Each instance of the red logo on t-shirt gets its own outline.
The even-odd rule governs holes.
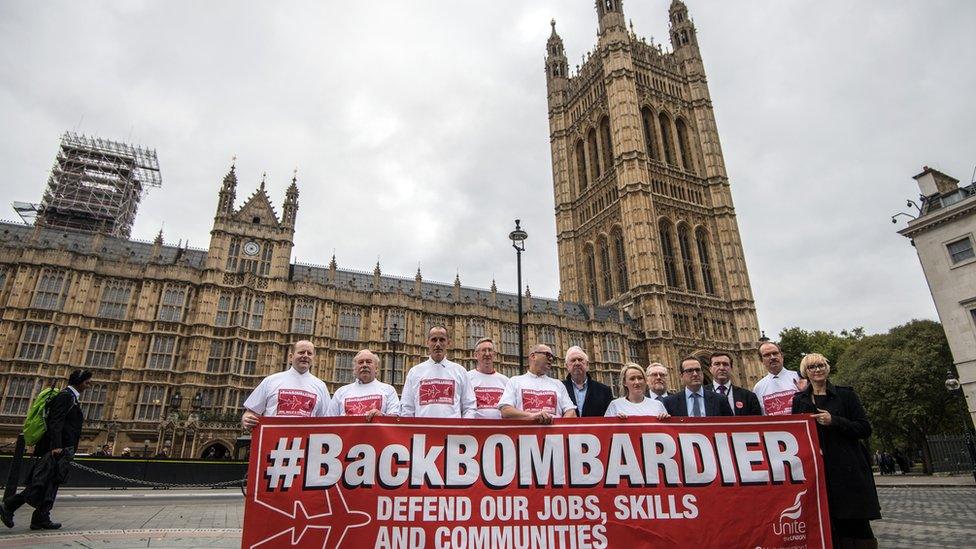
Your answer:
[[[766,415],[785,415],[791,413],[793,397],[795,393],[794,389],[775,393],[768,394],[763,397],[763,402]]]
[[[497,409],[499,401],[503,393],[503,389],[495,387],[476,387],[474,390],[478,409]]]
[[[555,413],[557,400],[555,391],[522,389],[522,397],[523,411],[528,412],[538,412],[543,411]]]
[[[425,379],[420,382],[419,389],[419,405],[440,404],[444,404],[453,405],[455,394],[455,381],[450,379]]]
[[[382,407],[383,399],[382,395],[367,395],[359,397],[347,397],[344,401],[344,413],[348,416],[365,416],[369,411],[374,409],[382,411]]]
[[[278,393],[277,416],[300,416],[307,417],[312,415],[317,399],[316,394],[306,391],[294,389],[279,389]]]

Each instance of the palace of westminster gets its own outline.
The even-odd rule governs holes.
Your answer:
[[[334,390],[354,380],[352,358],[359,349],[372,348],[381,358],[380,379],[401,387],[406,369],[426,358],[425,333],[432,324],[445,324],[452,334],[451,359],[472,368],[474,342],[486,336],[495,340],[502,374],[519,374],[517,295],[497,291],[425,281],[420,271],[408,277],[338,268],[334,257],[327,267],[291,263],[300,196],[294,179],[278,214],[263,184],[238,206],[238,180],[233,165],[216,188],[216,213],[207,250],[167,245],[160,234],[153,243],[131,240],[129,235],[141,191],[159,181],[155,152],[66,133],[34,223],[0,223],[0,445],[15,439],[33,396],[80,366],[94,371],[93,385],[80,397],[86,418],[81,453],[103,443],[154,453],[166,447],[173,457],[225,457],[238,437],[241,403],[263,377],[286,368],[290,343],[308,338],[318,347],[314,372]],[[577,344],[590,354],[592,377],[613,387],[622,362],[663,362],[671,371],[671,387],[676,387],[679,357],[700,349],[730,351],[736,359],[735,382],[749,387],[764,374],[756,352],[759,336],[757,317],[694,24],[681,0],[673,0],[669,11],[671,52],[638,37],[626,25],[621,0],[597,0],[599,42],[572,73],[554,22],[545,58],[561,293],[557,300],[524,295],[525,344],[547,343],[560,354]],[[566,370],[557,364],[553,374],[563,378]]]

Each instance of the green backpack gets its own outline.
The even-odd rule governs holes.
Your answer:
[[[30,407],[23,426],[23,433],[26,445],[35,445],[41,440],[45,433],[47,428],[46,422],[47,412],[47,406],[50,401],[60,393],[60,389],[52,386],[41,391],[35,398]]]

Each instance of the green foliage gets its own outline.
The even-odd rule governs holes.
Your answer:
[[[927,320],[914,320],[906,324],[892,328],[887,334],[865,335],[862,327],[836,334],[831,331],[806,331],[796,327],[785,329],[779,334],[787,368],[798,369],[803,354],[814,352],[822,353],[832,365],[830,377],[833,384],[852,386],[860,397],[873,427],[874,446],[892,450],[899,448],[921,448],[927,460],[926,435],[961,432],[964,409],[961,397],[948,393],[944,385],[946,374],[954,362],[941,324]]]
[[[779,335],[779,343],[784,355],[786,367],[798,371],[800,362],[804,355],[814,352],[824,355],[832,366],[838,366],[838,360],[846,349],[854,342],[861,340],[865,337],[863,328],[858,327],[849,331],[843,330],[838,334],[832,331],[806,331],[798,327],[793,327],[782,330]]]
[[[906,446],[925,449],[925,435],[959,431],[963,412],[962,400],[947,391],[944,385],[947,370],[952,366],[953,361],[943,329],[939,323],[926,320],[915,320],[894,328],[886,334],[867,336],[850,345],[840,358],[838,372],[833,378],[834,383],[853,386],[861,398],[875,431],[875,437],[887,448]]]

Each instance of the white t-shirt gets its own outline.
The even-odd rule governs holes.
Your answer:
[[[629,416],[651,416],[656,417],[662,413],[667,413],[663,403],[653,398],[645,397],[638,405],[632,402],[623,397],[612,400],[605,414],[605,417],[616,417],[619,413],[623,413]]]
[[[764,415],[785,415],[791,413],[793,395],[796,393],[795,381],[799,379],[799,373],[783,368],[777,375],[769,374],[757,382],[753,390],[759,400]]]
[[[476,400],[464,368],[458,364],[446,359],[436,364],[431,358],[422,363],[414,366],[407,373],[402,394],[400,415],[404,417],[473,418],[476,410]]]
[[[400,400],[394,387],[375,379],[371,382],[365,384],[357,380],[350,384],[340,387],[332,397],[327,415],[332,417],[345,416],[364,416],[368,411],[375,409],[384,415],[395,416],[400,414]]]
[[[260,415],[274,417],[321,417],[326,415],[330,401],[330,395],[326,384],[310,372],[301,374],[291,366],[288,370],[271,375],[265,378],[244,402],[244,408]]]
[[[557,416],[562,416],[566,410],[576,410],[576,406],[572,401],[563,383],[545,375],[537,375],[530,372],[510,378],[506,386],[498,405],[500,409],[506,406],[512,406],[525,412],[533,413],[545,411]]]
[[[466,373],[476,398],[476,411],[474,417],[480,419],[500,419],[501,415],[498,408],[498,404],[505,387],[509,381],[508,377],[497,372],[490,374],[485,374],[476,370],[471,370]]]

